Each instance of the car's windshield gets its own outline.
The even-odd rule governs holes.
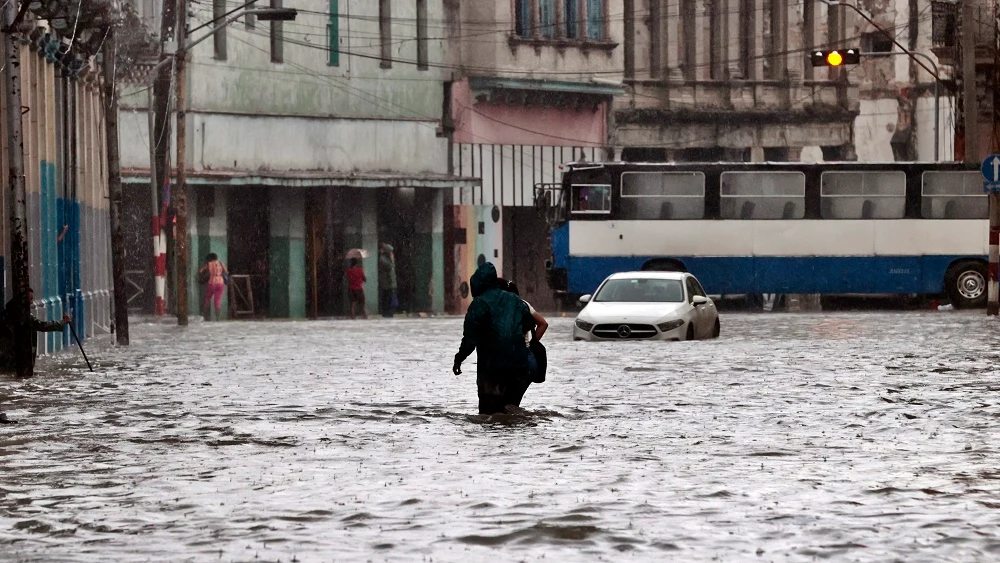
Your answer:
[[[616,279],[608,280],[595,296],[594,301],[601,302],[682,302],[684,298],[682,283],[678,280],[662,279],[638,278],[636,279]]]

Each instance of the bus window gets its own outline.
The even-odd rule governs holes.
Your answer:
[[[700,172],[624,172],[621,177],[620,219],[656,220],[683,219],[702,219],[704,215],[705,175]]]
[[[826,219],[894,219],[903,218],[905,214],[906,174],[901,171],[833,171],[821,173],[821,216]]]
[[[604,184],[573,184],[571,187],[571,212],[576,213],[609,214],[611,211],[611,186]]]
[[[966,171],[930,171],[922,173],[921,210],[922,217],[930,219],[988,219],[988,207],[987,198],[983,191],[983,179],[980,172]]]
[[[724,172],[721,176],[721,218],[726,219],[801,219],[805,213],[805,176],[802,172],[786,171],[774,172]]]

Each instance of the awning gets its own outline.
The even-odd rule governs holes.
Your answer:
[[[356,188],[396,188],[401,187],[424,188],[468,188],[481,186],[481,180],[477,178],[435,174],[352,173],[327,172],[323,171],[260,171],[256,172],[234,171],[198,171],[187,174],[187,184],[202,186],[245,186],[331,188],[343,187]],[[124,169],[122,173],[122,183],[127,184],[149,184],[149,169]]]

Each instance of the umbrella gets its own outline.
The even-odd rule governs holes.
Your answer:
[[[345,256],[347,260],[356,258],[361,259],[368,258],[369,254],[367,250],[357,248],[353,248],[348,250]]]

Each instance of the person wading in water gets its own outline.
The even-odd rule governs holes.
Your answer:
[[[8,302],[3,310],[0,322],[0,371],[15,372],[21,377],[32,377],[37,354],[37,332],[59,332],[72,321],[70,315],[64,315],[61,320],[48,322],[40,320],[30,313],[30,305],[34,300],[33,290],[29,287],[25,296],[27,303],[17,303],[16,297]],[[0,423],[7,423],[11,422],[4,413],[0,412]]]
[[[525,334],[535,328],[535,322],[526,303],[516,295],[499,287],[496,269],[492,263],[486,262],[480,266],[470,279],[470,286],[473,299],[465,317],[463,335],[459,350],[454,359],[453,373],[460,376],[462,362],[475,350],[478,356],[477,381],[480,414],[492,414],[506,412],[508,406],[517,407],[527,387],[528,377],[529,350],[525,345]]]

